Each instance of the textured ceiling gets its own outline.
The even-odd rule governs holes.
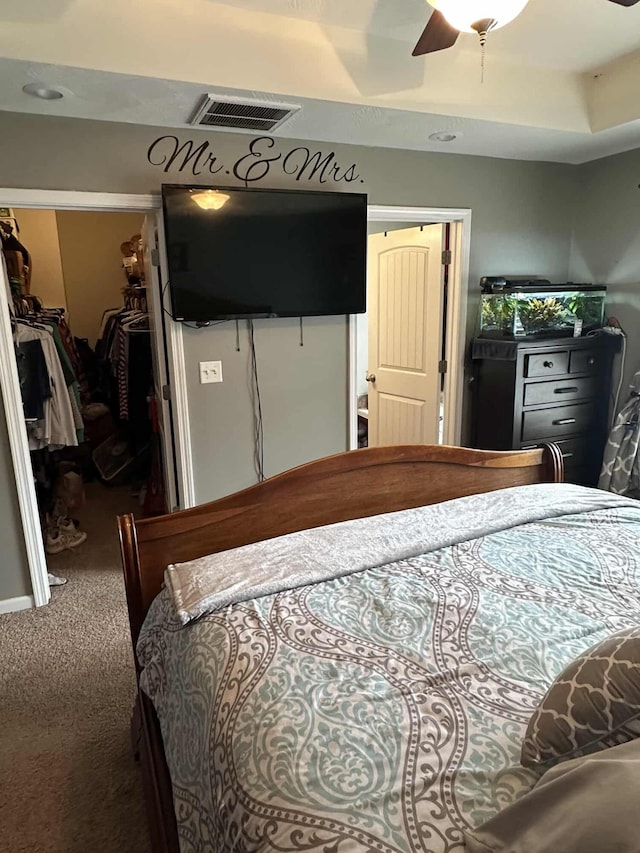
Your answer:
[[[462,35],[453,49],[415,59],[410,52],[432,10],[424,0],[227,0],[110,0],[108,4],[84,0],[33,0],[26,4],[0,0],[0,109],[184,128],[203,93],[251,95],[300,103],[304,110],[277,135],[338,142],[577,163],[640,146],[640,5],[627,9],[605,0],[531,0],[517,21],[489,35],[484,83],[480,79],[480,51],[475,35]],[[66,93],[61,101],[41,102],[22,93],[23,85],[36,81],[59,87]],[[461,134],[455,142],[446,146],[428,140],[430,133],[445,130]]]

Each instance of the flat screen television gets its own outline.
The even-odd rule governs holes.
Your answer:
[[[367,197],[363,194],[326,192],[200,187],[163,184],[162,192],[165,221],[172,315],[175,320],[204,323],[215,320],[268,317],[289,317],[359,313],[366,310]],[[207,204],[210,209],[204,209],[198,202]]]

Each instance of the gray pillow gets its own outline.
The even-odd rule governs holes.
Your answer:
[[[640,848],[640,812],[638,806],[638,792],[640,788],[640,738],[623,745],[602,751],[596,754],[564,762],[548,770],[532,790],[479,828],[465,835],[467,853],[615,853],[637,853]]]
[[[528,767],[543,766],[626,742],[640,735],[640,628],[636,627],[618,632],[597,644],[575,659],[554,681],[530,720],[522,746],[521,759],[523,765]]]

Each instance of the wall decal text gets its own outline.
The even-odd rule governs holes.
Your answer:
[[[298,183],[339,184],[364,183],[355,164],[345,166],[338,161],[334,151],[324,152],[301,145],[288,150],[278,150],[276,139],[266,136],[255,138],[250,142],[247,152],[242,154],[234,163],[226,167],[208,140],[198,144],[190,140],[183,141],[175,135],[165,135],[156,139],[148,148],[147,159],[150,164],[161,169],[165,173],[174,172],[188,174],[198,177],[223,174],[234,177],[246,186],[259,182],[278,173],[287,175]]]

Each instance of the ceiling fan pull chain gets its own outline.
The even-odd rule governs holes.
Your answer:
[[[479,32],[480,43],[481,49],[481,84],[484,84],[485,63],[486,49],[486,40],[487,32]]]
[[[496,28],[499,24],[498,20],[494,18],[483,18],[470,25],[471,29],[477,32],[480,40],[481,50],[481,83],[484,83],[485,55],[485,50],[487,35],[490,31]]]

